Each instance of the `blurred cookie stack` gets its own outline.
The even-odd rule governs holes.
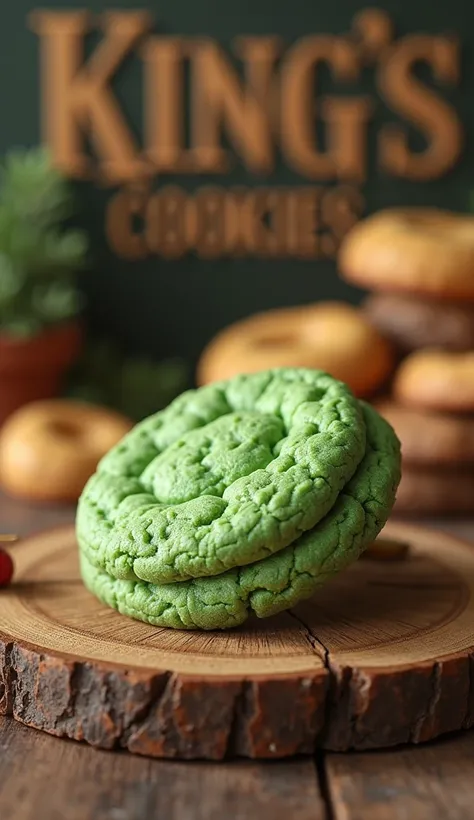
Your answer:
[[[346,239],[341,249],[339,262],[341,274],[346,280],[373,292],[362,306],[364,314],[376,329],[396,346],[399,354],[399,363],[388,394],[373,402],[394,427],[402,443],[404,470],[395,510],[400,513],[424,515],[468,514],[474,512],[474,218],[430,209],[384,210],[357,225]]]

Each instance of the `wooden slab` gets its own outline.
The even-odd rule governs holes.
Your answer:
[[[335,751],[375,748],[424,741],[474,724],[474,547],[448,535],[403,524],[391,524],[384,534],[411,542],[410,558],[399,562],[361,561],[320,590],[313,599],[280,616],[223,633],[196,633],[154,628],[121,616],[105,607],[87,592],[80,581],[73,528],[62,528],[25,539],[13,548],[17,569],[15,586],[0,592],[0,711],[30,726],[105,748],[126,748],[135,753],[165,758],[284,757],[324,748]]]

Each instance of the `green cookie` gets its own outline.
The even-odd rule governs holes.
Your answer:
[[[251,611],[264,618],[311,595],[315,587],[357,557],[367,542],[376,537],[390,513],[399,479],[399,444],[392,430],[373,410],[359,403],[346,386],[317,370],[279,369],[242,377],[183,394],[166,409],[140,424],[104,458],[80,498],[77,523],[83,578],[90,591],[120,612],[155,624],[180,628],[222,629],[242,623]]]
[[[124,614],[160,626],[190,629],[221,629],[240,625],[254,611],[261,619],[293,606],[299,601],[311,596],[315,589],[336,573],[358,558],[366,545],[376,537],[384,525],[393,505],[400,476],[400,457],[399,444],[390,426],[370,407],[361,404],[367,435],[366,452],[355,474],[344,488],[330,512],[311,530],[303,534],[283,550],[253,564],[212,577],[161,585],[137,581],[116,580],[87,558],[93,553],[82,551],[81,558],[82,572],[86,587],[104,602]]]
[[[143,422],[104,458],[80,498],[77,522],[79,544],[86,559],[115,578],[163,584],[217,574],[258,561],[281,550],[318,523],[333,506],[339,494],[355,472],[366,450],[366,430],[359,403],[345,385],[318,371],[302,369],[279,369],[237,378],[183,394],[166,409]]]

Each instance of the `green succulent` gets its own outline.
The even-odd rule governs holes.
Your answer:
[[[82,300],[75,282],[75,273],[84,264],[88,245],[85,235],[82,231],[64,227],[64,221],[73,213],[73,198],[69,185],[52,163],[48,152],[41,148],[15,151],[8,154],[0,165],[0,332],[12,335],[30,336],[40,332],[43,327],[68,320],[77,314],[82,306]]]

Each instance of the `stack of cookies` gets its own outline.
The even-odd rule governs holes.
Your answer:
[[[392,382],[389,395],[374,402],[379,410],[394,427],[402,443],[403,473],[396,506],[398,512],[408,514],[468,514],[474,512],[474,218],[430,209],[385,210],[359,224],[349,235],[341,248],[340,270],[346,280],[373,291],[363,306],[364,313],[378,330],[395,345],[399,353],[399,363]]]

